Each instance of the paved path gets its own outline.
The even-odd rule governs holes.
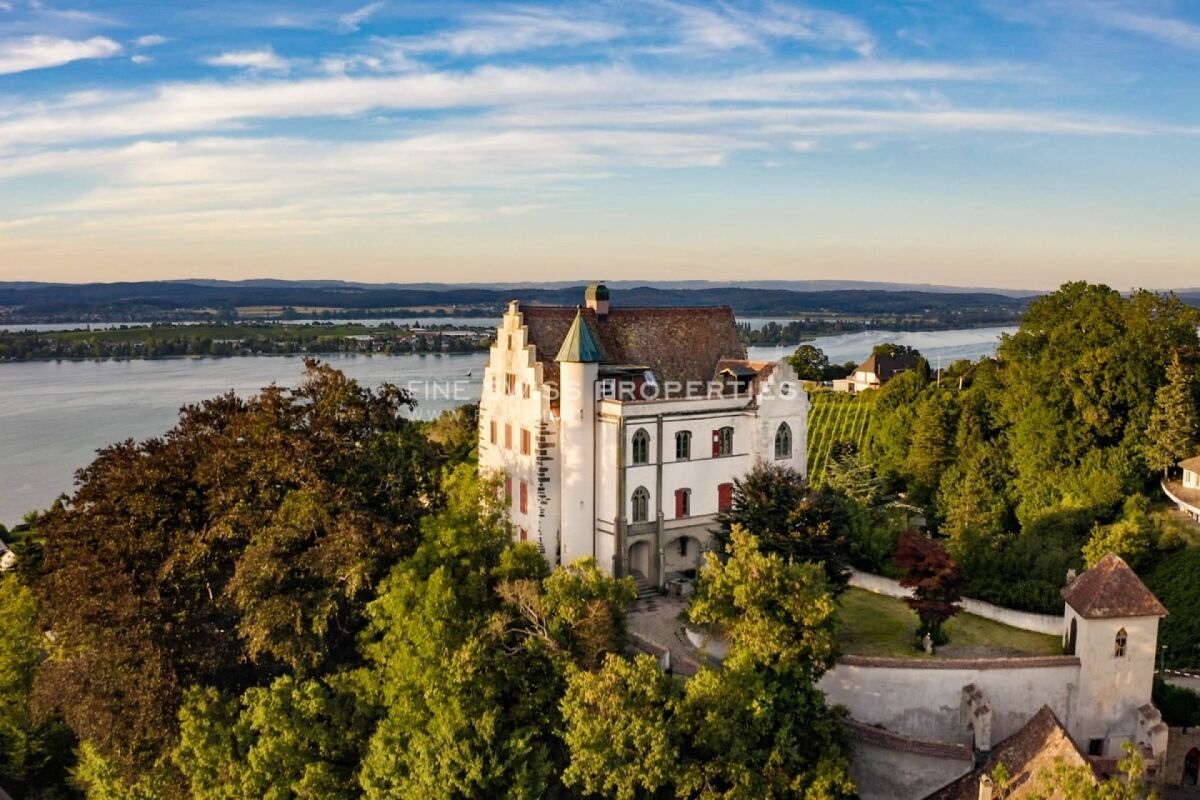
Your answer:
[[[688,599],[660,595],[638,600],[629,608],[628,627],[636,642],[639,638],[647,643],[670,650],[672,668],[675,673],[689,676],[695,673],[705,661],[705,656],[697,651],[686,638],[681,617],[688,605]]]

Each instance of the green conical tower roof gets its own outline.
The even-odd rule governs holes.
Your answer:
[[[582,315],[581,309],[577,309],[577,313],[557,355],[555,360],[560,363],[568,362],[583,363],[595,363],[603,361],[600,349]]]

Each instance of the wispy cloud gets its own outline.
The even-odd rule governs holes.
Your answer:
[[[357,32],[363,23],[385,6],[385,2],[372,2],[353,11],[339,16],[337,23],[337,28],[340,32],[347,33]]]
[[[163,35],[155,34],[140,36],[135,40],[135,44],[140,47],[155,47],[166,43],[169,39]]]
[[[861,21],[844,14],[778,2],[766,2],[750,8],[724,3],[714,7],[697,5],[675,0],[657,0],[658,4],[677,15],[679,22],[679,37],[684,45],[723,50],[746,48],[764,49],[775,41],[794,41],[854,51],[862,55],[870,55],[876,47],[875,37]]]
[[[1106,27],[1145,37],[1168,44],[1188,49],[1200,49],[1200,26],[1180,19],[1103,6],[1096,6],[1097,20]]]
[[[95,37],[84,40],[77,40],[47,36],[32,36],[23,38],[0,40],[0,75],[59,66],[80,60],[106,58],[118,54],[122,47],[110,39],[103,37]]]
[[[620,25],[610,21],[555,9],[551,10],[534,7],[527,7],[498,12],[473,14],[465,17],[461,27],[428,35],[395,40],[396,46],[405,53],[417,54],[442,52],[457,56],[484,56],[533,50],[556,46],[575,45],[610,41],[622,35],[624,30]]]
[[[268,47],[255,50],[225,52],[217,56],[204,59],[204,63],[212,66],[255,70],[276,71],[285,71],[291,69],[291,62],[275,53],[273,48]]]

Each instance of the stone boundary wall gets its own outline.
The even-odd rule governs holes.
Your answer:
[[[960,604],[963,611],[1019,629],[1061,637],[1065,630],[1065,617],[1025,612],[1005,608],[982,601],[965,597]],[[851,569],[850,585],[874,593],[902,599],[910,596],[911,590],[899,585],[898,581],[885,577]]]
[[[968,746],[974,739],[963,702],[963,688],[972,685],[982,692],[992,710],[991,739],[995,743],[1018,731],[1045,703],[1063,720],[1073,720],[1081,668],[1079,659],[1073,656],[981,659],[920,659],[844,656],[817,683],[830,704],[846,706],[855,722],[885,729],[893,734]]]

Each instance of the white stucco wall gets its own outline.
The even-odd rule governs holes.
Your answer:
[[[1062,616],[1044,615],[1004,608],[982,601],[964,597],[960,604],[965,612],[1021,629],[1056,636],[1062,636],[1066,628],[1066,619]],[[901,586],[895,580],[881,576],[854,570],[850,579],[850,585],[865,590],[895,598],[905,598],[911,595],[911,590]]]
[[[840,661],[818,683],[830,703],[846,706],[855,720],[904,735],[946,742],[969,744],[972,737],[962,713],[962,687],[973,684],[983,691],[992,710],[992,742],[996,742],[1018,731],[1044,704],[1050,706],[1065,724],[1074,719],[1074,694],[1079,682],[1079,659],[1068,657],[1012,659],[915,661],[910,659],[870,659],[847,656]]]
[[[480,405],[479,457],[481,472],[509,476],[512,480],[513,501],[509,508],[509,518],[515,529],[525,528],[529,541],[541,544],[552,565],[558,548],[559,512],[558,503],[559,463],[557,420],[551,412],[551,393],[542,380],[542,367],[536,360],[536,348],[528,343],[528,334],[518,308],[512,305],[503,318],[484,373]],[[529,502],[525,514],[519,508],[519,484],[523,479],[529,487]],[[521,454],[521,430],[530,431],[531,453]],[[505,448],[504,427],[508,423],[512,428],[512,447]],[[505,393],[505,377],[508,373],[515,377],[513,393]],[[496,444],[489,440],[492,421],[498,427]]]
[[[1067,620],[1076,622],[1076,654],[1082,663],[1078,715],[1066,726],[1085,750],[1092,739],[1105,739],[1105,755],[1121,756],[1121,743],[1134,739],[1138,729],[1137,711],[1140,707],[1151,702],[1156,653],[1158,619],[1153,617],[1099,619],[1085,619],[1068,605]],[[1123,628],[1126,632],[1125,656],[1115,656],[1116,636]]]
[[[1200,473],[1189,470],[1184,470],[1182,482],[1185,488],[1200,488]]]

